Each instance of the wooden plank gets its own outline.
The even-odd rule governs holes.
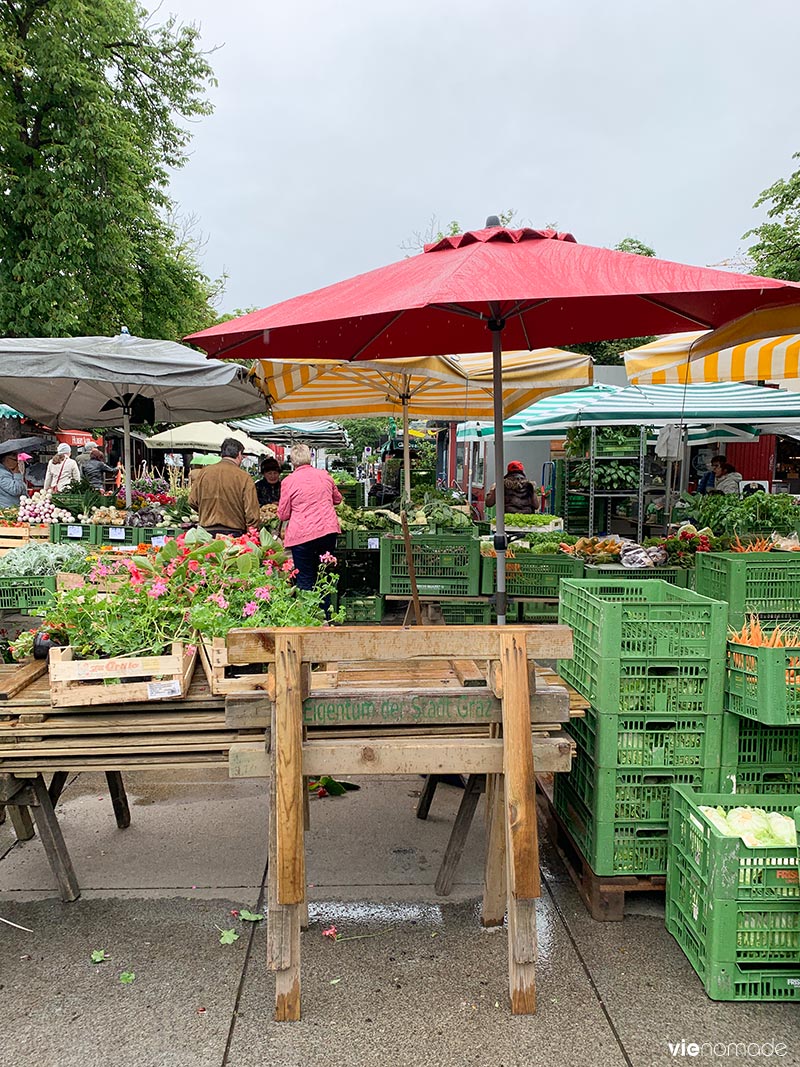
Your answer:
[[[117,825],[121,830],[130,826],[131,818],[126,793],[121,773],[117,771],[106,771],[106,778]]]
[[[502,634],[500,640],[501,663],[504,679],[503,720],[503,772],[505,779],[507,814],[510,838],[507,842],[509,872],[509,893],[520,900],[538,898],[540,891],[533,750],[530,740],[529,711],[530,701],[527,660],[525,646],[518,633],[510,631]]]
[[[277,892],[277,873],[278,869],[277,848],[277,809],[275,763],[275,751],[270,755],[270,787],[268,817],[268,909],[267,936],[267,968],[272,971],[284,970],[291,966],[291,936],[288,907],[279,903]]]
[[[486,783],[486,844],[482,903],[481,912],[481,924],[488,928],[503,926],[506,909],[505,802],[502,776],[496,775],[488,775]]]
[[[461,685],[465,687],[482,687],[487,685],[485,674],[473,660],[466,660],[460,659],[452,661],[452,667]]]
[[[454,738],[410,737],[379,739],[372,737],[367,743],[362,739],[334,739],[323,741],[311,740],[303,747],[303,774],[314,776],[325,774],[394,774],[501,773],[503,765],[503,740],[486,738]],[[270,774],[269,757],[263,739],[231,743],[229,750],[229,776],[233,778],[246,777],[266,777]],[[542,773],[568,772],[571,765],[572,742],[563,734],[552,737],[534,737],[537,766]]]
[[[229,663],[224,639],[214,638],[211,643],[199,639],[198,644],[199,658],[212,695],[222,695],[257,692],[266,692],[274,699],[274,676],[269,673],[252,673],[233,675],[226,673],[232,669]]]
[[[0,688],[0,701],[6,701],[28,686],[35,679],[45,674],[47,670],[47,662],[43,660],[34,660],[21,664],[8,676],[4,674]]]
[[[514,881],[518,872],[514,869],[513,851],[515,844],[511,812],[511,799],[508,777],[504,775],[503,786],[505,815],[503,819],[506,842],[506,899],[508,923],[508,957],[509,991],[512,1015],[534,1014],[536,1010],[535,964],[536,952],[535,899],[521,900],[514,892]],[[525,941],[526,937],[530,940],[526,947]]]
[[[80,897],[80,890],[71,860],[43,778],[39,774],[32,784],[39,804],[33,809],[38,832],[52,871],[58,882],[62,901],[71,902]]]
[[[137,770],[193,768],[200,766],[216,766],[225,767],[228,763],[228,750],[220,750],[197,753],[170,753],[147,755],[134,755],[50,757],[45,760],[37,759],[19,760],[13,767],[14,774],[20,777],[31,778],[40,773],[61,770],[73,772],[118,770]]]
[[[18,841],[26,841],[32,839],[34,835],[34,829],[30,809],[27,805],[10,805],[8,809],[10,818],[16,837]]]
[[[305,657],[308,662],[323,662],[331,660],[363,660],[403,661],[415,657],[437,658],[498,659],[501,628],[520,635],[519,639],[531,658],[570,658],[572,654],[572,631],[566,626],[547,624],[521,627],[414,627],[389,631],[384,627],[288,628],[277,630],[243,629],[230,631],[227,639],[228,657],[232,664],[275,662],[276,642],[294,636],[302,637]]]
[[[463,853],[469,831],[482,790],[482,776],[470,775],[467,781],[439,871],[435,883],[435,890],[438,895],[445,896],[450,894],[457,869]]]
[[[222,710],[215,712],[203,712],[185,711],[174,704],[166,706],[164,710],[150,714],[130,714],[121,713],[105,715],[87,714],[53,716],[40,723],[16,720],[6,723],[0,723],[0,745],[29,741],[32,736],[51,738],[63,736],[150,734],[235,729],[227,724]]]
[[[25,783],[18,780],[10,773],[0,774],[0,803],[5,803],[9,801],[24,787]]]
[[[302,657],[304,652],[302,631],[282,631],[275,639],[276,670],[275,731],[271,740],[275,754],[278,838],[277,836],[277,868],[278,902],[285,905],[302,903],[305,896],[305,878],[302,779],[303,773],[327,773],[323,770],[313,771],[303,769],[302,718],[303,682]]]

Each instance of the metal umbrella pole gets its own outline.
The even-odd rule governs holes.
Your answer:
[[[131,413],[130,405],[126,402],[123,406],[123,428],[124,432],[123,453],[123,461],[125,481],[125,498],[126,508],[130,509],[132,501],[131,480],[132,470],[131,425],[130,421]]]
[[[493,304],[492,311],[494,317],[487,322],[492,335],[494,432],[495,458],[495,502],[496,510],[494,546],[496,554],[496,604],[498,625],[506,625],[506,556],[507,540],[505,532],[504,462],[502,373],[502,343],[501,332],[506,322],[499,316],[499,309]]]
[[[403,427],[403,453],[404,475],[404,498],[406,506],[410,503],[411,491],[410,464],[409,421],[409,403],[410,395],[408,391],[408,379],[404,379],[403,393],[401,394]]]

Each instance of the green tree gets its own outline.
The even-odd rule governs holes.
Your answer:
[[[365,447],[371,447],[375,453],[380,445],[381,439],[387,435],[388,418],[359,418],[338,420],[340,425],[347,433],[351,443],[349,454],[354,461],[360,461]]]
[[[769,204],[766,222],[744,234],[744,238],[755,237],[756,241],[748,250],[753,273],[763,276],[779,278],[790,281],[800,281],[800,170],[796,170],[786,179],[780,179],[761,193],[753,206],[758,208]],[[796,153],[793,158],[800,158],[800,153]]]
[[[174,338],[214,321],[211,300],[217,288],[198,266],[196,241],[177,225],[167,190],[169,169],[184,165],[189,137],[184,121],[211,112],[205,93],[213,80],[210,65],[199,49],[197,27],[178,25],[173,17],[156,27],[135,0],[4,0],[0,7],[0,230],[0,332],[15,335],[114,334],[124,323],[133,333]]]

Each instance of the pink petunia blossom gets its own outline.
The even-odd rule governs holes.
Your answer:
[[[271,591],[269,587],[264,586],[255,589],[253,592],[254,597],[259,600],[268,601],[271,599]]]
[[[335,925],[331,925],[330,927],[322,931],[322,936],[327,937],[335,941],[338,937],[338,933],[337,929]]]
[[[320,556],[320,561],[322,564],[329,565],[333,566],[337,564],[337,558],[329,552],[326,552]]]
[[[283,563],[281,569],[286,573],[290,573],[293,569],[293,565],[292,561],[288,560]]]
[[[244,617],[250,617],[255,614],[258,609],[258,604],[254,601],[250,601],[244,605],[242,613]]]
[[[229,607],[229,603],[222,593],[217,593],[215,594],[211,594],[207,599],[217,604],[223,611]]]
[[[193,559],[188,561],[187,566],[187,570],[194,573],[200,571],[200,564],[198,560]]]
[[[168,583],[162,579],[157,579],[147,592],[148,596],[155,599],[159,598],[168,591]]]

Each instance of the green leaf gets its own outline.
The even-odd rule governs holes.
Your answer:
[[[126,972],[128,971],[120,973],[119,979],[120,983],[125,984],[132,984],[135,980],[136,976],[134,972]]]
[[[239,939],[240,935],[233,929],[229,929],[225,930],[221,930],[220,934],[219,943],[223,945],[227,945],[232,944]]]
[[[253,913],[246,909],[242,909],[239,913],[239,918],[244,921],[251,922],[258,922],[264,920],[265,916],[259,913]]]
[[[106,950],[93,950],[90,955],[90,959],[93,964],[98,964],[106,961],[110,959],[110,957]]]

